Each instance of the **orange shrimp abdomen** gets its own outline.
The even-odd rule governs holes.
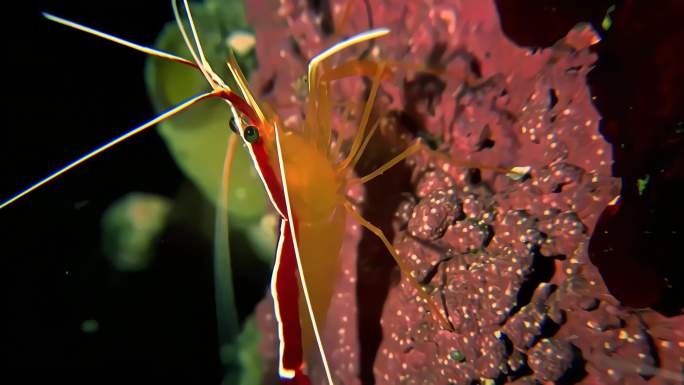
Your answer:
[[[343,238],[346,213],[340,202],[340,183],[333,164],[327,155],[318,150],[314,144],[296,133],[291,132],[281,136],[284,165],[289,199],[296,224],[296,242],[309,292],[312,308],[316,318],[318,330],[323,330],[337,274],[338,257]],[[306,354],[314,345],[313,329],[305,326],[309,318],[304,302],[300,298],[300,312],[302,323],[302,345]]]
[[[289,197],[293,207],[293,213],[299,222],[313,224],[325,220],[331,215],[339,201],[338,194],[340,187],[333,165],[326,154],[320,152],[313,144],[297,134],[290,132],[282,136],[283,161],[285,166],[285,172]]]

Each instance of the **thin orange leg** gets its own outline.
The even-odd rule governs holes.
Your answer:
[[[375,178],[379,176],[392,167],[398,163],[419,150],[423,147],[421,142],[418,139],[416,142],[404,150],[404,151],[376,169],[376,170],[361,178],[356,178],[349,181],[349,185],[360,184],[364,184]]]
[[[381,78],[381,74],[383,73],[385,66],[385,62],[380,62],[376,70],[376,73],[374,77],[369,96],[366,102],[359,127],[358,131],[354,140],[350,151],[348,155],[337,167],[338,170],[344,170],[349,166],[355,157],[363,141],[365,131],[367,127],[371,112],[375,102]]]
[[[230,134],[224,165],[219,201],[215,214],[214,239],[214,283],[218,334],[221,346],[221,357],[223,361],[236,357],[225,357],[225,352],[230,352],[232,356],[236,350],[237,337],[240,331],[235,298],[229,239],[228,196],[232,162],[239,138],[237,134]]]
[[[396,251],[381,229],[375,226],[358,213],[349,202],[345,200],[343,204],[348,213],[352,215],[357,222],[377,236],[383,243],[399,267],[402,274],[406,276],[411,284],[417,291],[419,297],[426,301],[426,302],[435,316],[436,315],[443,328],[449,330],[453,330],[452,326],[447,320],[439,307],[426,291],[426,288],[417,281],[411,274],[407,274],[410,270],[402,258],[398,255]]]

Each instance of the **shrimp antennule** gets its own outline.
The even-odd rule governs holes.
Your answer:
[[[230,89],[221,78],[215,73],[206,59],[199,38],[188,2],[184,0],[184,6],[183,8],[188,17],[188,20],[193,37],[194,45],[191,41],[184,26],[179,9],[177,4],[177,0],[171,0],[173,10],[176,22],[184,41],[194,60],[205,78],[214,89],[221,88]]]
[[[177,3],[178,0],[171,0],[173,10],[178,27],[187,47],[196,63],[197,67],[213,89],[223,89],[233,91],[213,69],[204,54],[199,36],[188,1],[183,0],[183,8],[187,16],[193,38],[193,43],[190,39],[183,23],[182,18]],[[234,78],[240,87],[242,93],[247,102],[237,103],[227,100],[229,105],[235,122],[241,128],[241,121],[238,111],[245,115],[254,123],[265,120],[263,115],[251,94],[243,83],[247,83],[233,58],[234,64],[231,66],[230,60],[228,66]],[[233,52],[229,50],[229,56]]]

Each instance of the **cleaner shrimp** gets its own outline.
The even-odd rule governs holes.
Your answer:
[[[281,119],[270,110],[257,103],[234,57],[230,54],[227,65],[240,90],[233,91],[212,69],[205,57],[187,0],[183,0],[184,10],[189,21],[190,33],[185,30],[176,1],[171,1],[182,35],[193,57],[192,61],[118,38],[46,13],[48,19],[95,35],[152,55],[190,66],[200,71],[211,87],[211,91],[196,96],[86,154],[0,204],[0,210],[81,164],[122,142],[206,99],[219,98],[226,101],[233,117],[230,126],[237,135],[231,135],[226,163],[228,171],[238,138],[242,140],[249,153],[271,202],[281,219],[279,239],[271,283],[280,340],[279,375],[285,383],[308,384],[304,356],[315,344],[319,350],[328,382],[333,382],[321,336],[332,292],[338,253],[341,245],[347,214],[380,239],[401,270],[430,308],[433,315],[445,329],[451,328],[438,306],[419,282],[408,274],[408,268],[382,230],[363,217],[344,194],[351,186],[366,184],[425,146],[419,139],[370,174],[359,177],[354,176],[352,171],[379,125],[379,120],[371,125],[370,119],[381,82],[389,62],[353,59],[331,68],[324,65],[327,59],[350,47],[386,36],[390,31],[383,28],[366,31],[338,42],[311,59],[308,64],[307,82],[308,86],[307,115],[300,131],[285,131]],[[332,143],[332,128],[329,121],[331,105],[329,91],[331,82],[354,75],[372,78],[369,95],[364,104],[360,122],[349,151],[345,155]],[[311,321],[312,329],[302,328],[300,312]],[[299,302],[299,284],[305,301]],[[224,184],[226,190],[229,176],[226,170]]]

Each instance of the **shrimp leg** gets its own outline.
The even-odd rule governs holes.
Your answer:
[[[398,265],[402,274],[403,275],[410,270],[402,258],[398,254],[381,229],[375,226],[358,213],[348,201],[344,200],[342,203],[349,214],[359,223],[379,238],[383,243]],[[453,330],[453,326],[448,322],[442,310],[438,307],[433,299],[429,295],[426,290],[415,278],[410,275],[407,275],[408,280],[417,291],[419,297],[425,301],[439,320],[443,327],[447,330]]]
[[[381,62],[378,64],[371,88],[369,96],[364,107],[360,125],[350,151],[346,159],[343,160],[338,167],[339,170],[347,168],[355,157],[362,143],[372,108],[374,105],[379,87],[382,74],[384,70],[385,64]]]
[[[407,157],[418,151],[422,147],[422,143],[418,139],[415,143],[407,148],[399,154],[369,174],[361,178],[357,178],[353,179],[349,182],[350,185],[359,184],[364,184],[377,177],[381,175],[386,171]]]
[[[314,117],[318,117],[318,113],[326,113],[329,109],[329,104],[327,92],[327,84],[321,87],[321,81],[317,74],[319,68],[326,59],[354,45],[390,34],[387,28],[379,28],[358,34],[337,43],[315,56],[309,61],[307,77],[309,96],[309,100],[307,108],[307,116]],[[314,127],[315,122],[321,119],[313,119],[309,118],[304,128],[305,137],[313,138],[321,149],[329,145],[331,134],[331,130],[329,124],[324,125],[322,133]]]
[[[232,162],[239,138],[236,134],[231,134],[228,143],[218,204],[216,208],[214,232],[214,284],[216,307],[217,325],[219,337],[221,359],[224,365],[232,365],[237,358],[236,342],[240,329],[237,312],[232,271],[229,238],[228,200],[229,184]]]

